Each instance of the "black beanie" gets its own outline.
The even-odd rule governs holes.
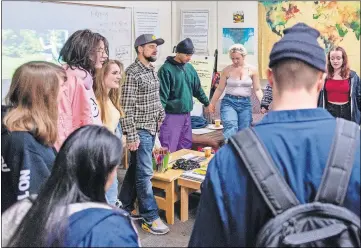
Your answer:
[[[317,39],[320,35],[320,32],[315,29],[310,27],[303,23],[298,23],[292,27],[284,30],[284,35],[279,41],[275,43],[270,54],[269,59],[269,66],[270,68],[280,61],[284,59],[297,59],[304,62],[317,69],[324,72],[326,71],[326,58],[324,50],[318,43]]]
[[[195,51],[193,43],[191,39],[190,38],[186,38],[186,39],[178,43],[177,48],[176,46],[176,51],[177,53],[190,54],[194,54]]]

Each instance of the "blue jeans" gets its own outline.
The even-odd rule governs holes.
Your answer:
[[[139,214],[148,222],[152,222],[159,217],[158,212],[158,207],[153,192],[151,180],[153,175],[152,152],[155,140],[155,136],[151,135],[147,130],[138,130],[138,134],[140,139],[140,143],[137,151],[130,152],[130,164],[125,176],[119,196],[119,199],[122,203],[125,210],[129,212],[134,211],[134,203],[137,197],[138,198],[139,210]]]
[[[108,203],[109,204],[115,206],[116,200],[117,200],[118,192],[118,179],[116,175],[112,184],[106,193],[106,199]],[[122,139],[122,129],[120,125],[120,123],[118,123],[117,130],[116,128],[115,134],[118,138]],[[120,152],[122,152],[121,150]]]
[[[221,119],[224,127],[223,131],[225,139],[228,140],[231,136],[235,134],[239,131],[250,126],[252,122],[252,106],[250,97],[239,97],[226,94],[222,100],[221,105]]]

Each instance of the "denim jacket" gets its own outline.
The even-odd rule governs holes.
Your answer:
[[[361,112],[360,114],[361,108],[361,85],[360,78],[355,71],[351,71],[350,74],[349,85],[350,83],[350,93],[351,113],[351,120],[357,123],[357,124],[361,124]],[[318,106],[324,108],[327,101],[327,93],[324,88],[323,88],[320,93],[320,94],[318,102]]]

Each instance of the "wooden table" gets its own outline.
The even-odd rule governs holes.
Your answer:
[[[168,224],[174,224],[174,203],[178,201],[179,199],[175,189],[175,182],[180,176],[183,172],[183,170],[168,169],[166,172],[162,173],[154,172],[153,178],[151,179],[153,187],[161,189],[165,191],[165,197],[155,196],[156,201],[159,209],[165,210],[166,215],[166,220]],[[187,154],[192,154],[198,156],[204,156],[205,153],[191,150],[184,149],[176,152],[172,153],[169,160],[170,164],[169,167],[172,167],[172,162],[178,159]],[[207,165],[213,156],[213,154],[211,157],[201,163],[201,165]]]
[[[180,186],[180,197],[181,205],[180,218],[182,222],[184,222],[188,220],[188,216],[189,198],[189,194],[195,191],[200,190],[201,185],[201,181],[196,181],[189,179],[180,177],[179,179],[178,177],[178,186]]]

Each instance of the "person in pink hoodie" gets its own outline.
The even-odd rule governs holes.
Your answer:
[[[108,58],[108,41],[101,35],[87,29],[76,31],[68,38],[60,52],[59,61],[65,63],[63,66],[66,71],[67,77],[67,81],[62,84],[60,88],[58,100],[58,137],[54,147],[59,150],[63,142],[73,131],[82,126],[89,124],[93,124],[102,125],[100,113],[93,90],[93,79],[96,69],[101,69],[103,64]]]

